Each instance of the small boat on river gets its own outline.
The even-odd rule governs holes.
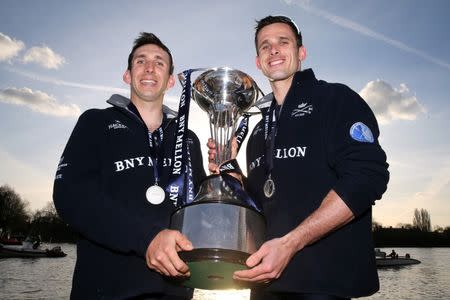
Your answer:
[[[8,245],[0,244],[0,258],[29,258],[48,257],[52,258],[59,257],[65,257],[67,254],[63,252],[59,246],[56,246],[50,249],[40,249],[40,243],[35,241],[34,243],[26,240],[20,245]]]
[[[419,260],[408,257],[402,256],[400,256],[396,258],[385,257],[387,258],[376,258],[376,265],[378,268],[387,267],[396,267],[410,265],[416,264],[420,264],[421,263]]]
[[[375,249],[376,265],[378,268],[389,267],[397,267],[422,263],[418,260],[410,257],[411,256],[407,253],[403,256],[399,256],[394,250],[388,255],[387,256],[385,252],[378,250],[380,249]]]

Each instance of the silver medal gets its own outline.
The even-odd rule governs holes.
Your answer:
[[[154,205],[158,205],[162,203],[164,201],[165,197],[165,193],[163,189],[159,186],[157,185],[153,185],[148,188],[146,192],[146,197],[149,202]]]
[[[273,180],[272,180],[270,176],[269,177],[265,182],[263,188],[264,195],[268,198],[271,198],[273,195],[275,191],[275,184]]]

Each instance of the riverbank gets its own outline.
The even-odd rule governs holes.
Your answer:
[[[375,244],[375,247],[379,248],[384,247],[450,247],[450,231],[438,232],[425,232],[418,230],[414,229],[396,228],[378,228],[373,231],[373,235]]]

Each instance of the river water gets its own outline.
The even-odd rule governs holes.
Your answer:
[[[450,248],[395,248],[396,252],[402,255],[409,253],[411,257],[421,260],[421,264],[397,268],[379,269],[380,285],[380,291],[370,297],[360,298],[366,300],[374,300],[425,299],[429,300],[440,299],[450,299]],[[46,258],[24,259],[9,258],[0,260],[0,299],[69,299],[72,274],[76,257],[76,250],[73,244],[61,244],[62,250],[68,254],[65,258],[50,259]],[[194,300],[245,300],[249,298],[249,290],[231,291],[215,291],[195,290]],[[391,249],[380,249],[390,253]],[[55,245],[42,245],[49,248]]]

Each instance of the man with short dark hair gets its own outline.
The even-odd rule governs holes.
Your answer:
[[[250,269],[235,272],[234,279],[262,284],[252,290],[252,300],[284,299],[345,299],[373,294],[379,287],[374,255],[371,228],[371,207],[382,195],[386,189],[389,176],[385,154],[378,142],[379,129],[375,117],[369,107],[361,97],[345,85],[329,83],[316,79],[312,69],[301,71],[301,63],[306,57],[306,50],[303,44],[301,34],[294,22],[283,16],[268,16],[257,23],[255,35],[256,65],[268,79],[272,89],[270,106],[262,110],[263,118],[255,127],[247,145],[247,160],[248,176],[245,189],[255,198],[261,200],[267,221],[267,241],[245,261]]]
[[[178,231],[169,230],[170,217],[175,208],[175,203],[165,194],[164,189],[168,183],[172,164],[177,126],[174,112],[163,105],[164,93],[174,85],[172,56],[169,50],[153,33],[143,33],[136,39],[128,60],[128,67],[123,76],[123,80],[130,85],[131,99],[115,94],[107,102],[113,106],[106,109],[91,109],[81,115],[72,133],[61,158],[54,183],[54,202],[59,214],[79,235],[77,246],[77,260],[75,268],[71,295],[72,299],[192,299],[192,291],[173,283],[169,278],[178,278],[190,275],[188,267],[178,256],[177,251],[193,249],[190,241]],[[193,174],[194,187],[205,176],[198,138],[188,130],[187,143]]]

